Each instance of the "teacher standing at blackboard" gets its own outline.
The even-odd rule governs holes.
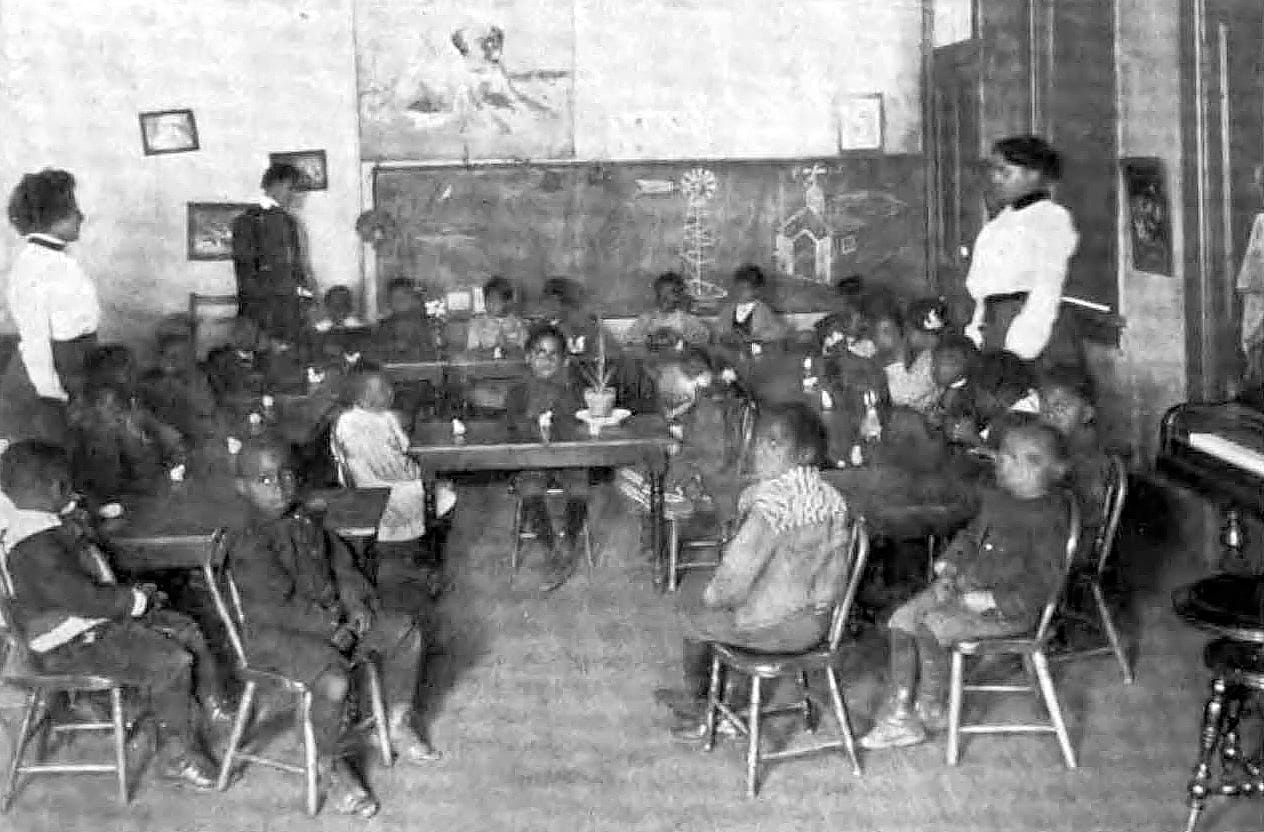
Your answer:
[[[7,214],[14,228],[26,239],[11,267],[7,291],[8,309],[18,329],[19,343],[0,381],[0,440],[37,439],[64,444],[68,431],[66,403],[82,391],[86,358],[96,346],[100,311],[96,286],[66,248],[78,239],[84,218],[75,198],[75,178],[66,171],[49,169],[25,175],[11,194]]]
[[[1061,158],[1048,142],[1036,136],[1017,136],[1001,139],[993,145],[990,163],[990,187],[1000,210],[977,235],[965,287],[974,302],[973,316],[965,332],[982,350],[1008,351],[1023,359],[1048,364],[1076,360],[1080,347],[1060,307],[1069,264],[1080,240],[1070,213],[1051,199],[1049,188],[1061,178]]]

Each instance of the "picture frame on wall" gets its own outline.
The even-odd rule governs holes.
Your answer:
[[[199,150],[200,146],[195,117],[192,109],[172,109],[159,111],[143,112],[139,114],[139,119],[144,155],[149,156],[190,152]]]
[[[1173,276],[1173,259],[1171,210],[1163,161],[1156,157],[1127,157],[1120,160],[1126,200],[1133,267],[1140,271],[1167,276]]]
[[[196,202],[188,203],[187,230],[188,259],[196,261],[232,260],[233,249],[232,240],[232,222],[253,205],[249,203]]]
[[[306,191],[320,191],[327,190],[328,182],[325,150],[307,150],[269,153],[269,164],[277,164],[282,163],[294,166],[301,172],[302,178],[297,190]]]
[[[838,101],[835,108],[839,152],[872,150],[881,151],[884,147],[884,102],[882,93],[854,94],[842,96]]]

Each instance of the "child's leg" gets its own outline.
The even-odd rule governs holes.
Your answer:
[[[859,740],[862,746],[871,750],[912,745],[925,740],[925,729],[914,710],[919,660],[919,646],[916,636],[927,613],[940,604],[934,589],[925,589],[896,610],[888,624],[890,632],[889,681],[890,689],[887,700],[880,711],[874,728]]]
[[[916,705],[915,709],[925,728],[936,731],[942,730],[947,727],[946,697],[949,669],[949,651],[924,624],[918,628],[914,636],[916,643],[919,662]]]
[[[383,695],[388,708],[392,738],[403,757],[413,762],[429,762],[440,758],[426,739],[423,724],[428,687],[427,669],[430,652],[429,628],[423,613],[409,614],[397,612],[386,612],[380,615],[360,647],[362,652],[379,657],[383,676]]]
[[[145,622],[190,653],[193,658],[193,679],[196,696],[209,716],[216,721],[231,719],[231,709],[227,701],[227,690],[218,662],[201,630],[192,618],[173,610],[164,609],[149,613],[145,618]]]
[[[535,534],[537,539],[551,553],[555,547],[555,536],[545,497],[547,492],[548,482],[546,475],[539,471],[524,471],[515,476],[514,486],[521,500],[523,524]]]

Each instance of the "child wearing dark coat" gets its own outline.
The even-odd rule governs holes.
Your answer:
[[[207,356],[206,367],[207,378],[217,402],[222,406],[232,400],[262,395],[267,385],[268,369],[267,337],[261,333],[256,323],[250,318],[239,316],[233,319],[229,342],[210,351]]]
[[[928,730],[941,730],[946,725],[945,700],[950,645],[963,639],[1014,636],[1035,627],[1045,604],[1064,575],[1068,517],[1064,501],[1054,498],[1054,487],[1066,474],[1066,449],[1057,432],[1032,420],[1012,425],[1004,433],[997,462],[997,488],[984,493],[979,514],[953,541],[935,565],[936,578],[932,585],[901,605],[890,618],[890,692],[871,731],[859,741],[864,748],[875,749],[912,745],[924,741]]]
[[[101,675],[146,692],[158,721],[164,777],[204,790],[215,788],[216,768],[204,752],[198,730],[195,691],[208,717],[223,725],[230,715],[215,663],[198,628],[190,619],[162,607],[165,599],[151,584],[129,585],[119,583],[101,551],[77,525],[64,519],[70,499],[70,465],[63,449],[43,443],[21,441],[0,456],[0,485],[18,508],[0,549],[0,572],[13,597],[14,612],[32,662],[43,672]]]
[[[380,657],[386,664],[384,683],[393,742],[406,759],[420,763],[437,757],[422,733],[419,716],[424,692],[427,631],[417,615],[382,610],[376,591],[355,565],[349,548],[308,513],[295,508],[294,477],[283,449],[263,441],[248,443],[237,456],[236,490],[246,505],[246,523],[230,540],[228,559],[244,605],[249,654],[253,662],[309,684],[313,693],[312,717],[322,772],[330,782],[330,804],[341,813],[372,817],[380,806],[360,777],[337,753],[352,685],[350,672],[357,664]]]
[[[140,400],[159,420],[174,427],[180,432],[187,447],[196,449],[218,440],[223,431],[218,415],[213,392],[206,375],[195,362],[192,343],[187,332],[172,330],[160,333],[157,339],[157,364],[142,375],[139,384]]]
[[[372,335],[372,353],[381,362],[411,362],[437,360],[439,356],[437,333],[434,326],[426,314],[416,287],[410,279],[400,277],[389,281],[387,298],[388,314],[379,321]]]
[[[151,493],[165,481],[182,479],[187,461],[187,452],[179,431],[162,422],[134,398],[130,399],[125,391],[111,383],[92,384],[71,413],[72,445],[72,463],[76,485],[94,500],[104,504],[127,494]]]
[[[1093,541],[1106,519],[1106,498],[1112,471],[1111,459],[1101,443],[1096,426],[1093,386],[1088,376],[1075,366],[1050,367],[1041,374],[1039,385],[1039,414],[1041,419],[1060,433],[1066,442],[1070,458],[1068,483],[1080,504],[1083,529],[1082,540]]]

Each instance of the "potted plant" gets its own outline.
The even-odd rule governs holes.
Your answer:
[[[597,356],[592,362],[580,362],[581,371],[587,386],[583,393],[590,417],[594,419],[605,419],[611,415],[615,401],[615,390],[610,384],[613,374],[613,368],[608,365],[603,324],[599,317],[597,323]]]

